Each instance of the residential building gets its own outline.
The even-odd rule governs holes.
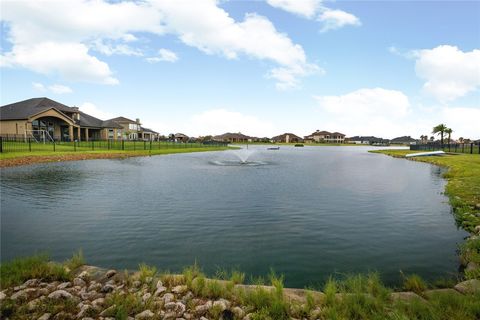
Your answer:
[[[151,129],[143,127],[141,127],[141,130],[139,134],[139,139],[144,140],[151,141],[155,141],[159,139],[159,133]]]
[[[82,112],[76,107],[70,107],[45,97],[39,97],[26,100],[6,105],[0,107],[0,135],[7,135],[26,138],[43,139],[62,141],[82,141],[108,139],[112,133],[114,139],[117,130],[122,130],[119,125],[109,120],[104,121]]]
[[[227,133],[213,137],[213,140],[218,141],[233,143],[240,143],[251,142],[252,138],[241,133]]]
[[[401,136],[403,137],[398,137],[390,140],[390,143],[393,144],[403,144],[405,145],[416,144],[417,140],[413,138],[410,136]]]
[[[141,124],[139,119],[133,120],[123,117],[118,117],[107,120],[115,123],[121,127],[121,130],[117,130],[116,134],[115,139],[132,140],[138,140],[142,131]]]
[[[174,141],[177,142],[187,142],[191,139],[188,136],[182,133],[178,133],[174,134]]]
[[[333,132],[333,133],[326,131],[322,131],[316,130],[315,132],[308,136],[304,136],[304,141],[308,143],[343,143],[345,139],[345,135],[341,133],[337,132]]]
[[[353,137],[347,138],[346,137],[345,142],[355,144],[365,144],[369,145],[376,144],[389,144],[389,140],[372,136],[355,136]]]
[[[292,133],[284,133],[284,134],[277,136],[273,137],[271,140],[272,142],[281,143],[296,143],[303,142],[303,139],[296,135]]]

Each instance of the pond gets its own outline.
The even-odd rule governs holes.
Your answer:
[[[267,275],[271,268],[285,276],[287,287],[319,286],[331,275],[357,272],[378,271],[387,284],[397,284],[400,280],[400,270],[405,273],[417,273],[428,279],[453,276],[458,272],[457,246],[467,234],[456,228],[447,197],[443,193],[445,182],[441,177],[443,168],[367,152],[368,147],[310,147],[298,148],[283,146],[278,150],[269,150],[264,146],[249,146],[249,150],[235,150],[110,160],[98,160],[42,164],[1,170],[1,261],[46,250],[53,259],[62,261],[81,247],[89,264],[118,269],[135,269],[141,261],[175,273],[197,261],[210,276],[220,269],[239,269],[249,276]]]

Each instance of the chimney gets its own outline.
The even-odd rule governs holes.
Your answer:
[[[136,118],[136,123],[139,124],[140,124],[140,119],[138,118]]]

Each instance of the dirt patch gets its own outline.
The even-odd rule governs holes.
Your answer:
[[[138,156],[145,156],[142,154],[116,153],[112,154],[104,153],[106,154],[97,153],[93,154],[67,154],[59,155],[37,156],[30,156],[7,159],[0,159],[0,168],[7,167],[21,166],[25,165],[29,165],[37,163],[55,162],[72,161],[84,160],[97,159],[105,159],[124,158]]]

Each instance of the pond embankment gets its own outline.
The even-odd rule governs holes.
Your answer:
[[[331,319],[334,315],[339,319],[478,319],[480,312],[478,303],[480,296],[480,280],[471,280],[460,283],[451,288],[410,292],[394,292],[382,286],[375,277],[352,277],[344,283],[328,282],[325,287],[325,292],[297,289],[283,289],[281,278],[271,276],[271,285],[244,285],[238,282],[239,278],[227,280],[207,279],[194,267],[188,268],[180,275],[165,274],[157,275],[154,268],[142,266],[138,272],[121,272],[83,265],[63,274],[38,274],[38,278],[30,278],[21,284],[2,288],[0,295],[2,319],[81,319],[85,320],[98,319],[238,319],[246,320],[263,319]]]
[[[70,152],[37,152],[33,153],[29,152],[18,152],[4,153],[0,154],[0,168],[5,167],[10,167],[28,165],[39,163],[58,162],[103,159],[122,159],[132,157],[142,157],[156,155],[160,155],[180,153],[198,152],[217,151],[232,149],[228,147],[203,147],[199,148],[172,149],[129,151],[119,151],[115,150],[107,151],[92,151]]]

